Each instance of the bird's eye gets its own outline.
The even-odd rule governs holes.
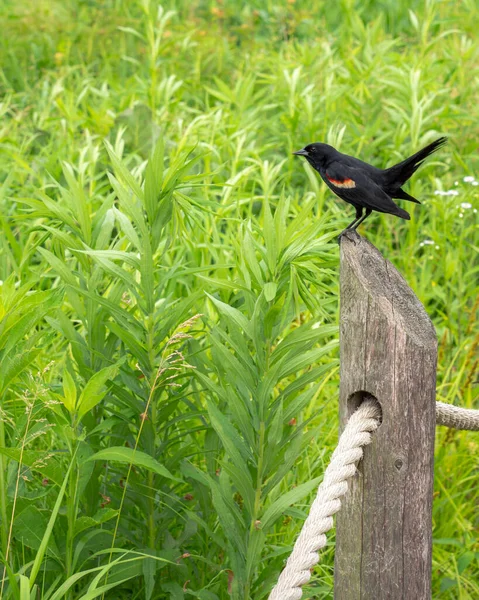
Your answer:
[[[315,153],[316,151],[317,150],[313,147],[312,147],[308,149],[309,153]]]

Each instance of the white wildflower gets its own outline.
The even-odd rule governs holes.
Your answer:
[[[433,193],[436,195],[443,196],[458,196],[459,194],[460,193],[456,190],[449,190],[447,191],[437,190]]]
[[[471,183],[476,179],[472,176],[465,176],[463,179],[464,182],[469,183]]]
[[[472,204],[471,204],[467,202],[464,202],[460,204],[460,207],[463,209],[468,209],[472,208]]]

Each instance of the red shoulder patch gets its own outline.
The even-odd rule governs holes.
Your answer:
[[[356,187],[356,183],[351,179],[346,177],[343,181],[332,178],[327,175],[326,174],[327,179],[336,187],[341,188],[347,188],[351,189]]]

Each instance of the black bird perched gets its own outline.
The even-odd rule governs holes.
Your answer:
[[[356,211],[356,217],[340,235],[338,241],[346,231],[354,230],[374,211],[391,214],[407,220],[411,219],[409,213],[395,204],[393,198],[406,200],[420,204],[418,200],[400,188],[413,174],[428,156],[444,145],[447,141],[447,137],[441,137],[405,160],[387,169],[379,169],[358,159],[339,152],[331,146],[323,143],[313,143],[294,153],[295,155],[304,156],[314,169],[318,171],[321,177],[328,187],[338,196],[355,207]]]

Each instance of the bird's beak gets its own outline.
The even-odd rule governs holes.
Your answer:
[[[304,156],[308,156],[308,152],[304,149],[302,149],[300,150],[292,153],[295,155]]]

